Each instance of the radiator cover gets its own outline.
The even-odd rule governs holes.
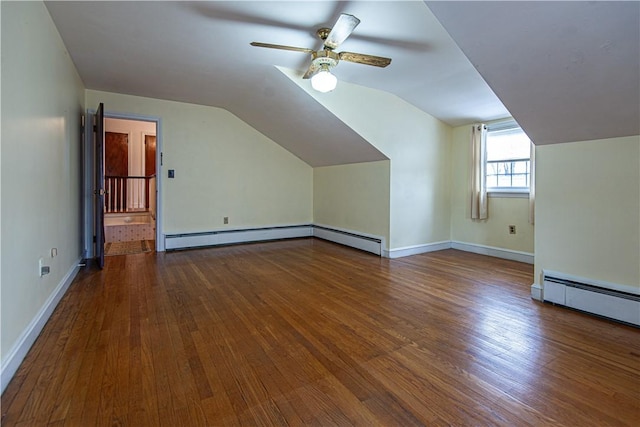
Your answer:
[[[601,316],[637,326],[640,326],[640,295],[632,289],[627,290],[622,286],[616,286],[617,290],[610,287],[605,287],[601,284],[556,273],[545,272],[544,277],[543,299],[545,301]]]

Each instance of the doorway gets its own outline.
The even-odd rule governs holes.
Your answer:
[[[83,172],[85,185],[84,198],[84,259],[92,259],[103,253],[107,255],[113,254],[117,246],[126,253],[141,252],[164,251],[164,242],[161,230],[162,219],[160,207],[161,176],[155,172],[161,170],[161,151],[160,118],[137,115],[114,113],[107,110],[104,114],[103,125],[104,146],[102,166],[103,180],[103,192],[93,185],[97,178],[98,169],[95,162],[98,155],[91,132],[85,132],[85,143]],[[100,209],[103,220],[99,221],[95,218],[97,213],[94,201],[100,192],[103,196],[104,208]],[[103,244],[98,243],[97,234],[103,234]],[[87,116],[92,118],[95,111],[87,110]],[[96,228],[102,222],[99,233]]]
[[[155,251],[156,219],[156,136],[156,123],[152,122],[106,117],[105,121],[104,162],[104,181],[105,193],[104,214],[105,256]]]

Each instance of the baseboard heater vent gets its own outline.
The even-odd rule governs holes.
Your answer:
[[[632,288],[626,286],[612,285],[605,287],[601,284],[590,283],[584,280],[555,273],[544,273],[543,300],[549,302],[612,319],[629,324],[640,326],[640,294]]]
[[[278,226],[248,229],[230,230],[225,230],[206,232],[165,235],[165,250],[175,250],[202,247],[243,243],[264,241],[306,237],[311,237],[313,233],[311,225],[293,225],[291,226]]]
[[[319,225],[313,225],[313,236],[321,239],[331,241],[343,245],[348,246],[378,255],[382,255],[382,249],[383,243],[381,238],[351,232]]]
[[[257,228],[176,234],[165,235],[165,247],[166,251],[203,247],[274,240],[308,237],[315,237],[381,255],[383,243],[382,239],[318,225],[308,224],[301,225],[279,226]]]

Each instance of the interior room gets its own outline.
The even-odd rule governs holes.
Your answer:
[[[142,121],[105,118],[104,159],[104,187],[105,191],[104,210],[104,251],[107,256],[137,253],[132,249],[135,245],[146,248],[141,252],[147,252],[155,248],[156,196],[156,123]]]
[[[1,377],[3,425],[96,425],[257,425],[633,425],[640,416],[640,2],[221,1],[204,2],[1,1],[1,19]],[[494,148],[520,137],[507,154]],[[104,122],[96,122],[100,104],[104,106]]]

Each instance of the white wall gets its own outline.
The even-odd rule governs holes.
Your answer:
[[[538,285],[542,284],[542,269],[550,270],[592,280],[640,289],[640,136],[540,146],[536,150],[536,215],[535,280]]]
[[[451,202],[452,206],[451,215],[451,239],[457,242],[530,254],[534,254],[534,226],[529,223],[529,198],[517,198],[489,197],[488,202],[488,208],[489,216],[487,220],[471,220],[470,203],[471,197],[470,188],[471,152],[471,124],[453,128],[453,135],[451,174]],[[516,235],[509,234],[508,225],[516,225]]]
[[[387,243],[389,238],[390,188],[390,161],[383,161],[314,168],[313,180],[314,214],[314,223],[320,225],[329,225],[337,228],[361,232],[365,234],[384,237]]]
[[[1,210],[1,347],[3,378],[2,388],[6,386],[7,365],[19,363],[23,354],[16,354],[22,344],[22,351],[29,348],[29,331],[39,332],[34,323],[62,285],[74,274],[81,255],[81,144],[80,117],[84,110],[84,87],[43,2],[1,2],[2,73],[1,182],[2,203]],[[39,278],[38,260],[42,257],[51,270],[50,274]],[[51,258],[51,248],[57,248],[57,257]]]
[[[86,90],[86,102],[88,106],[96,106],[103,101],[106,112],[160,117],[162,129],[158,130],[162,138],[163,166],[158,165],[157,173],[162,175],[162,193],[163,233],[170,234],[294,224],[311,223],[313,218],[312,195],[313,172],[311,167],[224,109],[120,94]],[[168,169],[175,169],[175,179],[167,179]],[[229,225],[223,225],[223,217],[229,217]]]

